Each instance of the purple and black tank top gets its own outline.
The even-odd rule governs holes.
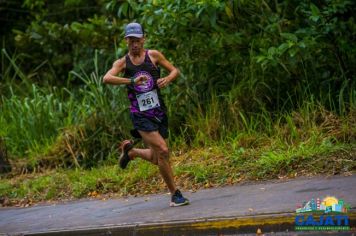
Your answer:
[[[140,85],[127,85],[128,97],[130,101],[130,109],[131,113],[139,114],[146,117],[151,118],[163,118],[166,112],[166,107],[163,100],[161,95],[160,90],[157,85],[157,81],[160,77],[160,68],[153,64],[148,54],[148,49],[145,52],[145,58],[143,63],[139,65],[134,65],[127,54],[125,58],[126,60],[126,67],[124,75],[125,78],[135,78],[141,75],[145,75],[148,79],[144,84]]]

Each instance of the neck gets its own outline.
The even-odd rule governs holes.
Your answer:
[[[140,50],[138,53],[134,53],[134,52],[130,50],[129,53],[130,56],[136,58],[136,57],[140,57],[145,54],[145,50],[144,49]]]

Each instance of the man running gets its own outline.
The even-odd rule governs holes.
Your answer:
[[[103,79],[104,83],[115,85],[125,84],[127,87],[128,97],[131,104],[130,109],[130,116],[135,129],[134,133],[142,138],[147,148],[145,149],[134,148],[133,143],[129,140],[125,140],[120,144],[121,153],[119,164],[122,169],[125,169],[129,162],[137,156],[158,166],[160,173],[172,194],[170,206],[178,206],[190,204],[187,198],[185,199],[174,183],[173,172],[169,160],[169,150],[165,139],[168,138],[168,119],[166,113],[166,107],[160,93],[160,89],[166,87],[171,82],[177,78],[179,74],[179,70],[172,65],[164,56],[162,53],[156,50],[148,50],[144,49],[145,38],[143,29],[141,25],[137,23],[129,23],[125,29],[125,37],[128,47],[129,53],[122,58],[114,62],[113,66],[106,74]],[[169,73],[166,77],[160,78],[160,66],[167,70]]]

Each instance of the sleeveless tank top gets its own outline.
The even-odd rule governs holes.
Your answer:
[[[126,62],[126,66],[124,76],[126,78],[135,78],[141,75],[147,76],[147,81],[141,85],[127,85],[128,98],[130,101],[130,109],[131,113],[137,113],[146,117],[151,118],[157,118],[161,119],[165,115],[166,111],[166,107],[163,100],[161,95],[160,90],[157,85],[157,81],[160,77],[160,68],[154,65],[151,60],[148,54],[148,50],[145,50],[145,56],[143,64],[137,65],[133,64],[128,54],[125,56]]]

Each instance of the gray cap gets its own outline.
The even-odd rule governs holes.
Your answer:
[[[143,29],[141,25],[138,23],[129,23],[125,28],[125,38],[130,37],[142,38],[144,35]]]

